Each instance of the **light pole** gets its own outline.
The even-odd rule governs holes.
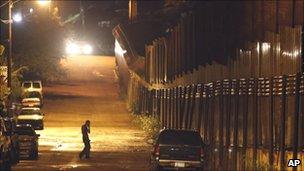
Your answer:
[[[8,82],[7,80],[8,85],[7,85],[11,92],[12,84],[12,21],[12,10],[13,4],[12,0],[9,0],[9,7],[8,12],[9,20],[8,25],[9,23],[9,48],[7,62],[8,73],[7,74]],[[11,116],[11,110],[10,110],[12,106],[12,96],[10,92],[8,99],[8,115]]]
[[[7,86],[10,90],[11,92],[12,88],[12,57],[13,59],[12,48],[13,44],[11,43],[13,42],[12,35],[12,22],[13,24],[12,12],[13,4],[20,1],[21,0],[13,2],[13,0],[8,0],[8,23],[7,21],[8,27],[8,47],[7,66]],[[10,92],[8,99],[8,115],[11,116],[12,116],[11,110],[12,104],[12,95]],[[41,0],[37,2],[42,6],[49,5],[50,5],[51,0]],[[18,20],[21,21],[22,19],[20,15]]]

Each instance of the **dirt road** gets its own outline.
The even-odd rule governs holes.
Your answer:
[[[44,87],[45,99],[45,104],[42,110],[45,112],[45,129],[41,131],[36,131],[41,135],[39,141],[39,159],[36,161],[22,161],[18,165],[13,167],[13,170],[107,170],[111,171],[130,170],[148,170],[149,147],[144,140],[144,133],[140,130],[131,124],[132,116],[127,112],[125,103],[119,99],[118,92],[118,86],[115,81],[113,69],[115,65],[114,58],[101,56],[86,57],[72,57],[62,61],[68,72],[69,79],[61,83],[54,84]],[[92,151],[91,158],[86,160],[78,160],[78,153],[82,150],[83,146],[80,127],[86,119],[91,120],[91,141]]]

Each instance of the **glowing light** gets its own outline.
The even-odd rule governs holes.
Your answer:
[[[301,51],[299,50],[295,50],[292,52],[284,51],[283,50],[282,55],[287,56],[293,58],[294,58],[300,55],[301,53]]]
[[[82,52],[83,54],[87,54],[87,55],[92,53],[93,49],[91,45],[87,44],[85,44],[82,48]]]
[[[15,15],[14,13],[13,20],[15,22],[21,22],[22,21],[22,17],[21,13],[16,13]]]
[[[69,54],[80,54],[80,49],[78,45],[76,43],[68,42],[66,48],[66,53]]]
[[[270,43],[262,43],[262,51],[268,51],[270,48]]]
[[[116,53],[121,56],[123,56],[127,51],[123,49],[122,48],[118,42],[119,41],[115,40],[115,50],[114,48],[115,53]]]
[[[44,6],[48,5],[51,1],[52,0],[41,0],[37,1],[38,4],[42,6]]]
[[[32,13],[33,13],[34,9],[33,11],[33,8],[30,8],[29,12]]]

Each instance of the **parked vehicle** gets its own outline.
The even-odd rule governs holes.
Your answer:
[[[21,125],[22,124],[28,124],[32,126],[35,130],[43,130],[44,128],[44,115],[40,109],[41,108],[31,107],[24,107],[26,108],[22,108],[21,112],[18,114],[17,119],[17,124]]]
[[[201,137],[198,131],[190,130],[183,130],[167,129],[163,129],[159,134],[155,144],[154,144],[151,156],[151,165],[153,170],[174,169],[180,169],[201,170],[203,165],[204,157],[204,145]]]
[[[42,82],[37,80],[35,81],[24,81],[21,86],[22,92],[23,94],[27,92],[34,91],[38,91],[41,95],[42,93]]]
[[[6,128],[5,123],[2,117],[0,119],[0,170],[9,170],[11,169],[12,161],[11,154],[11,150],[12,144],[11,146],[10,132],[8,132]]]
[[[37,91],[31,91],[27,92],[23,95],[22,100],[21,102],[22,106],[27,107],[42,107],[43,103],[43,97],[41,93]]]
[[[38,133],[37,135],[34,129],[33,129],[31,125],[27,124],[25,125],[17,125],[16,128],[16,132],[18,135],[19,146],[20,152],[20,158],[24,158],[37,159],[38,157],[38,139],[40,135]]]
[[[6,117],[4,118],[3,118],[7,132],[7,136],[11,137],[10,138],[11,144],[10,156],[12,165],[13,164],[17,164],[19,161],[19,145],[18,136],[15,131],[16,127],[16,120],[14,118]]]

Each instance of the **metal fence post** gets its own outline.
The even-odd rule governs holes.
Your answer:
[[[294,120],[293,139],[293,159],[297,159],[298,153],[298,147],[299,135],[299,131],[300,109],[300,90],[301,78],[301,74],[299,73],[296,74],[295,95],[295,107]],[[293,170],[297,170],[297,167],[293,167]]]
[[[187,127],[189,129],[191,129],[191,127],[193,120],[194,111],[196,103],[195,104],[196,100],[195,101],[196,97],[197,87],[196,85],[192,85],[191,88],[190,102],[189,115],[189,120],[187,124],[188,124]]]
[[[229,159],[230,153],[229,155],[230,139],[230,123],[231,107],[231,95],[232,97],[231,92],[232,84],[232,80],[229,80],[228,83],[228,93],[226,98],[227,102],[226,105],[227,103],[226,124],[226,144],[225,142],[226,150],[225,163],[225,167],[228,171],[229,169]]]
[[[178,92],[179,88],[177,86],[175,89],[175,94],[174,109],[174,114],[175,118],[174,123],[174,128],[177,129],[178,129],[178,112],[179,108],[178,103],[179,103],[178,98],[178,94],[179,90]]]
[[[243,167],[242,170],[246,170],[246,160],[247,156],[246,151],[247,153],[247,146],[248,138],[247,134],[248,130],[248,113],[249,93],[250,93],[249,89],[250,79],[245,79],[245,95],[244,104],[243,121],[243,141],[242,148],[243,146],[242,155],[243,164],[242,162]]]
[[[172,88],[170,89],[169,90],[169,108],[170,122],[170,128],[173,128],[173,105],[174,95],[173,88]]]
[[[168,118],[167,107],[168,109],[167,102],[167,89],[164,89],[164,102],[163,100],[164,106],[164,110],[163,111],[164,115],[164,119],[165,127],[168,127]]]
[[[282,82],[282,89],[281,106],[281,126],[280,124],[281,129],[280,133],[281,133],[280,152],[281,154],[280,157],[280,169],[283,170],[284,170],[285,166],[285,137],[286,119],[286,88],[287,76],[285,75],[283,75]]]
[[[236,170],[237,170],[237,163],[238,145],[238,126],[239,104],[239,84],[240,80],[236,80],[235,93],[234,91],[235,101],[235,106],[234,123],[234,127],[233,144],[233,169]]]
[[[188,119],[189,112],[188,108],[189,110],[189,94],[190,96],[189,91],[190,93],[189,88],[189,86],[185,87],[184,103],[184,107],[183,116],[181,119],[182,119],[182,128],[184,129],[186,128]]]
[[[222,165],[223,163],[223,147],[224,139],[223,135],[224,129],[223,124],[224,126],[224,103],[223,98],[224,94],[223,89],[223,79],[220,83],[220,87],[219,100],[219,168],[220,170],[224,169]]]
[[[274,123],[274,101],[273,86],[274,82],[273,81],[273,77],[271,77],[269,81],[269,86],[270,92],[269,90],[270,103],[270,107],[269,124],[269,144],[270,142],[269,149],[269,163],[270,169],[273,169],[273,164],[274,158],[273,154],[274,140],[274,133],[273,129]]]
[[[253,146],[253,162],[254,170],[257,170],[257,157],[258,139],[258,111],[259,113],[258,106],[258,97],[259,99],[258,92],[258,78],[255,78],[254,81],[254,95],[253,114]]]
[[[197,127],[197,129],[200,133],[201,135],[201,130],[202,116],[204,104],[203,89],[202,84],[198,84],[198,89],[199,89],[198,91],[199,95],[198,99],[199,97],[199,102],[198,106],[199,104],[198,111],[198,123],[196,129]]]
[[[185,91],[186,87],[181,87],[181,98],[180,103],[181,103],[180,107],[181,105],[180,114],[179,120],[180,118],[179,122],[180,120],[179,125],[180,130],[183,126],[184,111],[185,107],[186,97],[185,98],[186,93]]]
[[[181,104],[181,87],[177,87],[177,91],[176,94],[177,92],[176,96],[177,94],[176,107],[176,128],[179,129],[180,127],[179,122],[180,124],[180,120]]]
[[[162,127],[165,127],[164,110],[164,91],[165,93],[164,89],[161,89],[160,92],[160,110],[161,108],[160,113],[161,117]]]
[[[209,89],[208,85],[205,85],[206,98],[204,115],[205,116],[204,119],[205,119],[204,122],[204,137],[205,139],[203,140],[208,141],[209,129],[208,130],[209,125],[209,121],[208,123],[209,117],[208,118],[209,114],[209,107],[210,109],[209,102],[210,98]]]
[[[167,108],[166,110],[167,120],[167,124],[168,128],[171,128],[171,112],[170,114],[171,106],[171,95],[170,97],[171,93],[171,89],[167,89],[166,92],[167,90],[166,97],[166,104]]]
[[[210,97],[210,108],[209,121],[210,125],[209,130],[210,134],[209,135],[210,146],[210,150],[214,151],[215,147],[215,136],[216,132],[214,128],[214,124],[215,116],[214,118],[215,104],[215,82],[213,82],[212,85],[212,91],[209,91],[211,96]],[[215,155],[211,155],[212,157],[212,165],[211,169],[213,170],[217,169],[215,167]]]

